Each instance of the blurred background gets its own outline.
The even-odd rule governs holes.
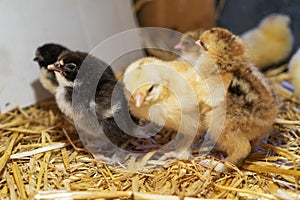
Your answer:
[[[73,0],[29,0],[25,1],[11,0],[1,0],[0,5],[0,24],[1,28],[0,43],[0,111],[3,112],[16,106],[27,106],[51,96],[47,91],[43,89],[38,80],[39,72],[38,65],[32,61],[37,47],[49,42],[59,43],[71,49],[90,52],[100,43],[120,32],[137,27],[162,27],[182,32],[203,28],[207,29],[216,26],[226,27],[236,34],[240,34],[257,25],[261,19],[271,13],[280,13],[287,14],[291,19],[291,26],[295,41],[293,47],[294,52],[300,45],[300,0],[274,0],[270,1],[262,0],[146,0],[91,0],[87,1]],[[173,35],[167,34],[154,39],[149,36],[149,42],[158,47],[155,43],[164,44],[170,51],[180,39],[177,34]],[[144,55],[144,51],[138,51],[131,55],[123,55],[111,65],[116,71],[127,66],[132,61]],[[125,42],[121,46],[127,47],[133,44],[139,46],[140,41],[138,37]],[[108,47],[107,51],[102,51],[101,59],[109,58],[115,47]],[[145,54],[151,54],[147,50]],[[168,56],[173,56],[170,52]]]
[[[236,34],[240,34],[258,25],[258,24],[263,18],[272,13],[286,14],[291,18],[291,22],[290,26],[293,32],[295,41],[294,44],[294,49],[300,46],[300,19],[300,0],[274,0],[270,1],[262,0],[183,0],[133,0],[133,4],[135,5],[135,10],[138,22],[139,25],[143,27],[151,26],[168,28],[182,32],[204,28],[206,29],[215,26],[224,27]]]

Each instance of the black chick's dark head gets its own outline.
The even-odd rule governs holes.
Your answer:
[[[39,65],[42,69],[42,67],[47,68],[48,65],[55,63],[58,59],[59,56],[64,52],[70,51],[68,49],[58,44],[51,43],[47,43],[42,46],[37,48],[35,55],[34,61],[38,62]]]
[[[60,55],[57,62],[54,63],[54,65],[48,66],[49,71],[50,70],[53,70],[58,72],[63,76],[64,76],[66,80],[73,82],[75,80],[81,65],[82,65],[83,62],[88,55],[87,53],[79,52],[65,52]]]

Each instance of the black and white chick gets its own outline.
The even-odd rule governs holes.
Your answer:
[[[50,70],[47,69],[47,66],[55,63],[60,55],[64,52],[69,51],[67,48],[58,44],[51,43],[47,43],[37,48],[36,52],[35,53],[34,61],[38,62],[40,69],[40,81],[44,88],[46,89],[53,94],[58,85],[54,71]]]
[[[135,133],[139,130],[133,121],[129,112],[128,105],[123,90],[123,86],[118,83],[110,66],[93,56],[82,52],[69,52],[63,53],[53,65],[49,65],[47,69],[54,71],[59,84],[55,92],[55,97],[59,108],[66,116],[73,120],[75,125],[80,129],[84,131],[86,138],[81,138],[88,149],[95,148],[100,145],[105,144],[105,142],[99,141],[99,132],[101,136],[106,135],[111,142],[119,147],[131,138],[137,138],[130,135]],[[102,140],[108,142],[105,138]],[[97,149],[93,152],[99,152]]]

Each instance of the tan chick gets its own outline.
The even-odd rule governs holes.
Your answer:
[[[179,43],[174,46],[175,49],[180,50],[180,56],[178,59],[178,60],[182,60],[184,59],[192,63],[194,63],[198,60],[201,53],[201,50],[198,45],[194,44],[196,43],[194,42],[198,40],[200,35],[204,30],[205,29],[199,29],[201,30],[196,30],[187,32],[183,34],[179,42]]]
[[[293,55],[288,65],[288,70],[291,80],[291,81],[294,86],[294,93],[296,97],[300,99],[300,47],[297,52]]]
[[[182,61],[172,61],[168,62],[150,57],[145,57],[133,63],[126,69],[123,80],[131,113],[135,116],[141,119],[151,121],[159,125],[183,134],[188,139],[184,145],[190,147],[189,139],[202,132],[206,128],[204,124],[204,116],[210,109],[210,93],[206,83],[197,70],[191,66],[188,62]],[[178,154],[181,149],[179,147]]]
[[[234,164],[238,164],[244,160],[249,154],[254,144],[264,136],[270,132],[278,111],[278,105],[276,97],[269,85],[261,73],[252,64],[249,60],[245,46],[241,39],[225,29],[219,28],[214,28],[202,33],[198,42],[209,55],[219,70],[219,73],[223,76],[230,73],[232,76],[231,82],[228,88],[225,101],[212,109],[208,116],[208,121],[211,120],[212,124],[209,129],[212,139],[216,141],[218,145],[225,148],[227,152],[227,156],[226,160]],[[225,170],[224,166],[217,170],[221,171]],[[222,122],[225,116],[225,123]]]
[[[293,38],[292,33],[289,26],[290,22],[290,17],[286,15],[280,14],[271,14],[263,19],[258,26],[242,34],[241,37],[244,41],[249,50],[251,61],[260,69],[275,64],[285,60],[290,54],[292,49],[293,43]]]

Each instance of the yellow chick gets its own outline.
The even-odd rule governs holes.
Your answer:
[[[225,29],[219,28],[214,28],[202,33],[198,42],[213,61],[218,69],[221,75],[232,74],[230,84],[227,90],[225,101],[212,109],[208,116],[207,121],[211,121],[212,126],[209,127],[212,139],[216,141],[218,145],[225,148],[227,152],[227,160],[234,164],[238,164],[246,158],[251,151],[251,147],[266,134],[268,134],[277,115],[278,109],[278,105],[276,96],[261,73],[252,64],[249,60],[245,46],[241,39]],[[217,169],[221,171],[225,170],[224,166]],[[225,117],[225,123],[222,122]]]
[[[216,104],[224,100],[225,90],[211,93],[212,88],[209,88],[210,83],[219,83],[223,84],[222,80],[220,81],[215,77],[209,78],[205,80],[205,73],[200,72],[186,61],[173,61],[167,62],[151,57],[147,57],[136,61],[127,68],[124,74],[123,80],[125,88],[125,93],[128,100],[131,113],[135,116],[141,119],[151,121],[161,126],[178,132],[184,135],[188,139],[182,143],[184,147],[190,147],[191,143],[196,135],[201,137],[205,132],[205,114],[211,109],[211,105]],[[225,88],[223,86],[217,88]],[[178,148],[178,152],[182,149]],[[205,69],[208,67],[202,67]]]
[[[280,62],[287,58],[291,52],[293,44],[293,38],[292,33],[289,27],[290,21],[290,17],[286,15],[280,14],[271,14],[263,19],[258,26],[242,34],[241,37],[244,41],[249,50],[251,61],[260,69]]]
[[[143,58],[132,63],[126,70],[123,77],[126,97],[129,102],[129,107],[132,114],[138,118],[145,120],[151,121],[161,126],[178,132],[184,135],[186,141],[180,141],[184,147],[190,147],[192,141],[195,136],[202,137],[208,128],[205,121],[206,115],[211,108],[224,102],[225,92],[228,87],[232,77],[231,74],[220,77],[216,72],[212,62],[205,53],[199,57],[196,67],[192,65],[188,62],[184,61],[164,61],[151,57]],[[180,147],[174,152],[180,154],[181,149]]]
[[[190,114],[196,112],[199,108],[197,96],[201,93],[204,95],[209,96],[209,91],[202,80],[200,75],[194,75],[196,78],[192,80],[188,78],[192,74],[199,74],[188,62],[180,61],[172,61],[168,62],[150,57],[145,57],[131,64],[126,70],[124,74],[123,80],[125,87],[127,96],[132,114],[139,118],[147,120],[152,120],[159,125],[163,125],[168,128],[178,131],[182,120],[186,122],[186,124],[182,124],[182,132],[189,133],[193,126],[198,129],[198,124],[197,120],[198,116],[191,120]],[[198,83],[199,91],[194,91],[192,84],[197,85]],[[160,105],[161,109],[150,109],[154,105]],[[151,119],[151,115],[154,117]]]
[[[200,29],[198,30],[190,31],[183,34],[179,42],[179,43],[174,46],[175,49],[180,50],[180,58],[179,56],[178,60],[183,60],[183,59],[187,60],[192,63],[194,63],[198,60],[201,53],[201,50],[198,45],[195,44],[195,41],[199,39],[200,34],[204,31],[204,29]]]
[[[294,85],[294,93],[296,97],[300,99],[300,47],[297,52],[293,55],[288,65],[288,71],[290,75],[292,84]]]

